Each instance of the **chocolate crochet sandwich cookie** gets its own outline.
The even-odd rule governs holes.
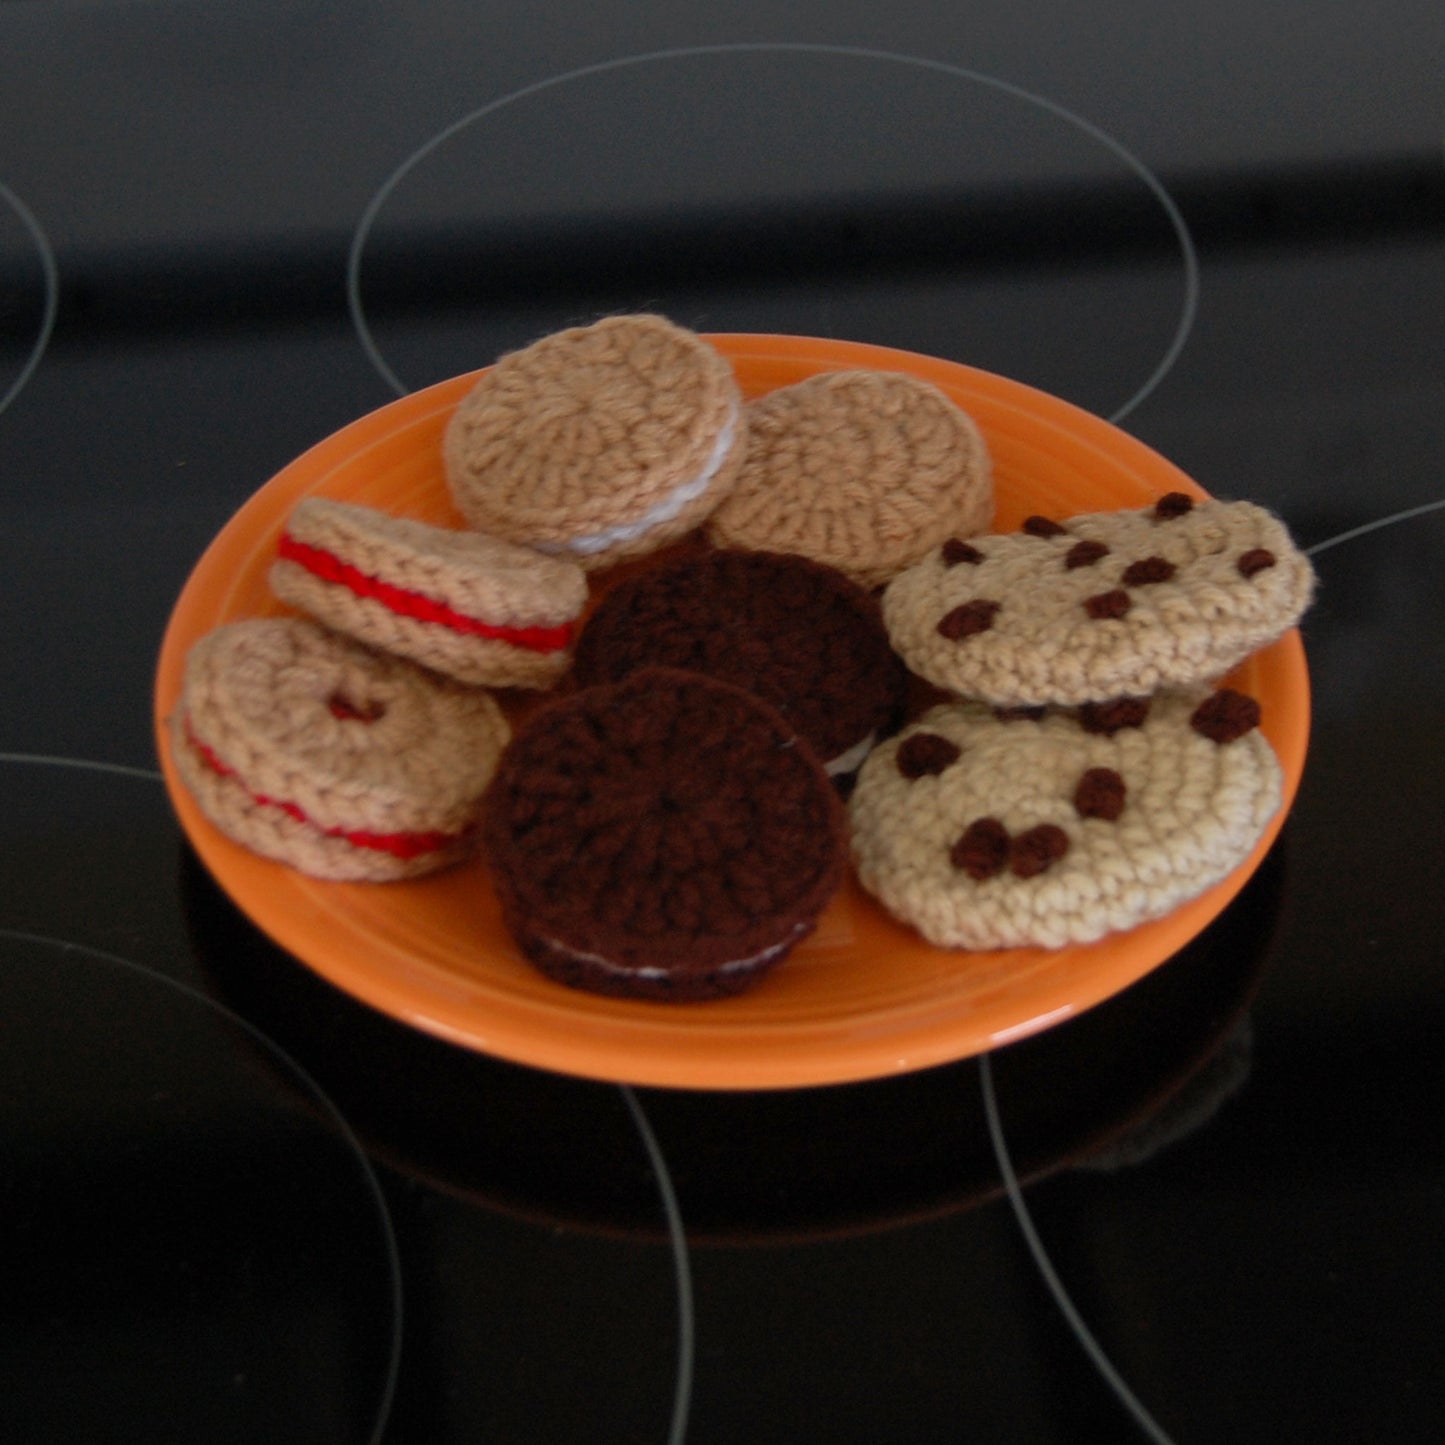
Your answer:
[[[1258,728],[1260,706],[1241,692],[1197,689],[1028,718],[998,714],[976,703],[952,703],[936,708],[877,750],[864,766],[850,804],[853,853],[861,883],[892,913],[939,947],[974,950],[1087,943],[1166,914],[1225,878],[1248,857],[1282,802],[1282,773],[1276,757]]]
[[[523,951],[543,972],[566,985],[607,994],[658,1000],[697,1000],[736,993],[756,982],[810,932],[842,880],[847,850],[842,805],[810,749],[774,709],[743,690],[696,674],[650,667],[617,684],[588,688],[548,703],[525,723],[508,749],[484,806],[483,847],[507,927]]]
[[[773,705],[810,744],[831,776],[852,774],[874,744],[900,722],[907,677],[884,632],[875,599],[840,572],[800,557],[773,553],[720,550],[653,566],[611,589],[590,618],[577,648],[574,676],[581,685],[615,682],[650,664],[692,670],[747,689]]]
[[[299,617],[233,622],[199,639],[187,657],[182,692],[170,722],[175,766],[204,814],[233,841],[312,876],[333,880],[388,881],[432,872],[467,856],[474,846],[478,806],[508,738],[509,727],[491,694],[447,681],[400,658],[381,654]]]
[[[718,545],[801,554],[836,568],[868,587],[880,585],[951,536],[967,536],[990,527],[994,513],[992,466],[986,443],[974,420],[935,386],[906,374],[855,369],[818,375],[762,396],[748,405],[749,447],[738,482],[709,522],[709,534]]]
[[[272,591],[282,600],[339,631],[472,685],[542,688],[552,685],[569,667],[577,623],[588,596],[587,576],[576,563],[473,532],[447,529],[320,497],[302,501],[289,516],[269,578]]]
[[[883,596],[883,617],[893,645],[915,674],[955,694],[1003,706],[1070,705],[1213,681],[1297,624],[1312,599],[1315,578],[1311,565],[1277,517],[1249,501],[1196,501],[1172,492],[1149,508],[1078,515],[1062,521],[1032,516],[1017,533],[948,540],[890,583]]]
[[[443,459],[452,496],[468,523],[479,531],[572,559],[589,570],[650,552],[696,528],[732,487],[745,453],[747,430],[737,384],[728,361],[702,338],[657,315],[627,315],[556,333],[501,358],[459,404],[444,434]]]

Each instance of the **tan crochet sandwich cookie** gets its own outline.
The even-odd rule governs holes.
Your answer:
[[[698,527],[732,487],[746,449],[746,428],[738,385],[727,360],[702,338],[657,315],[628,315],[556,333],[501,358],[460,403],[444,435],[443,458],[452,496],[472,528],[573,560],[590,570],[654,550]]]
[[[850,803],[853,851],[860,879],[889,911],[939,947],[977,949],[1082,944],[1164,915],[1217,883],[1247,858],[1282,802],[1282,769],[1260,731],[1258,703],[1238,692],[1196,689],[1029,718],[1003,717],[976,703],[946,703],[876,750],[865,765]]]
[[[431,872],[465,857],[472,849],[478,809],[510,732],[491,694],[444,680],[402,659],[378,653],[302,618],[269,618],[231,623],[201,638],[188,655],[181,695],[170,721],[176,764],[183,780],[208,818],[228,836],[254,851],[319,878],[383,882]]]
[[[709,534],[719,546],[796,553],[834,567],[866,586],[880,585],[951,536],[967,536],[990,527],[994,513],[992,470],[987,446],[975,422],[935,386],[906,374],[869,370],[824,373],[762,396],[748,405],[749,448],[738,482],[709,523]]]
[[[443,528],[330,499],[312,498],[301,502],[289,517],[269,579],[277,597],[337,630],[470,684],[534,688],[551,687],[570,665],[577,623],[588,596],[587,576],[575,563],[477,533]]]
[[[1151,508],[1077,515],[1062,523],[1032,516],[1018,533],[949,540],[890,583],[883,597],[883,616],[893,645],[914,673],[949,692],[1001,706],[1068,705],[1212,681],[1295,625],[1312,600],[1314,570],[1279,519],[1252,502],[1201,501],[1171,492]]]

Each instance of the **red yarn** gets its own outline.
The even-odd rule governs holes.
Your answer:
[[[385,834],[361,830],[352,831],[339,828],[322,829],[295,803],[270,797],[262,794],[250,793],[252,801],[259,805],[277,808],[295,820],[320,832],[326,836],[340,839],[356,847],[385,852],[404,861],[450,846],[460,836],[441,832],[401,832]],[[196,736],[187,717],[185,721],[186,737],[208,767],[220,776],[241,782],[235,770],[223,761],[216,752]]]
[[[461,614],[446,604],[369,576],[325,550],[300,541],[286,533],[280,540],[278,551],[282,558],[296,563],[325,582],[345,587],[358,596],[376,600],[394,612],[413,619],[446,627],[457,632],[503,641],[515,646],[542,653],[562,650],[571,644],[573,628],[570,622],[551,627],[512,627],[495,625]]]

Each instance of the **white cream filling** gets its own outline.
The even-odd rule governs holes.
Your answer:
[[[860,743],[825,764],[825,772],[831,777],[848,774],[860,767],[876,745],[877,731],[869,733]]]
[[[626,967],[595,953],[571,947],[559,939],[543,936],[541,942],[552,950],[574,961],[590,964],[619,979],[659,980],[668,978],[677,972],[676,968],[648,965],[636,967]],[[759,966],[787,951],[807,929],[807,924],[796,923],[787,939],[749,957],[725,962],[708,971],[708,975],[729,975]]]
[[[637,539],[656,526],[673,519],[690,503],[702,495],[720,470],[732,446],[739,415],[738,407],[734,403],[700,475],[681,484],[632,522],[620,524],[597,533],[571,538],[564,542],[540,542],[532,544],[539,550],[551,554],[568,552],[586,555],[596,554],[610,547]]]

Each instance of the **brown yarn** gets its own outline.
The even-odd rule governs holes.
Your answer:
[[[1104,543],[1096,541],[1080,541],[1073,546],[1065,556],[1064,563],[1066,569],[1071,570],[1081,567],[1093,565],[1109,554],[1110,550]]]
[[[571,664],[571,646],[528,647],[523,640],[529,632],[572,631],[589,595],[586,575],[576,563],[478,533],[437,527],[360,506],[322,498],[308,498],[291,511],[284,538],[334,560],[342,575],[359,574],[350,585],[288,556],[277,558],[268,577],[273,592],[282,600],[336,630],[469,684],[505,687],[545,688],[555,684]],[[435,620],[445,609],[458,614],[459,622],[515,630],[519,640],[511,641]],[[387,596],[392,588],[418,604],[413,614]]]
[[[235,622],[201,638],[188,655],[182,690],[170,723],[177,768],[204,813],[228,836],[259,853],[322,878],[376,881],[415,876],[444,866],[470,853],[477,808],[510,731],[491,695],[452,684],[399,658],[382,655],[298,617]]]
[[[977,702],[937,706],[877,750],[863,767],[849,804],[853,854],[860,882],[891,912],[939,947],[983,949],[1086,943],[1166,914],[1223,878],[1246,858],[1282,801],[1282,775],[1277,759],[1257,727],[1222,746],[1199,731],[1197,718],[1249,712],[1247,698],[1194,690],[1159,692],[1134,727],[1089,731],[1080,714],[1054,709],[1036,721],[1003,721]],[[919,779],[900,761],[918,746],[939,753],[950,744],[958,754],[942,771]]]
[[[1256,700],[1235,690],[1224,688],[1214,693],[1198,706],[1190,719],[1191,726],[1202,735],[1221,745],[1233,742],[1259,726],[1261,719],[1260,705]]]
[[[746,987],[808,933],[842,879],[842,808],[812,751],[772,708],[741,689],[691,673],[649,667],[616,684],[585,689],[548,704],[529,719],[509,748],[485,805],[484,846],[506,923],[526,954],[546,972],[574,986],[642,998],[707,998]]]
[[[1160,521],[1175,520],[1186,515],[1193,509],[1195,502],[1191,496],[1182,492],[1174,491],[1165,494],[1159,498],[1153,509],[1153,516]]]
[[[1035,513],[1024,520],[1021,529],[1024,534],[1039,538],[1049,538],[1066,535],[1068,529],[1056,521]]]
[[[1074,806],[1080,817],[1098,818],[1114,822],[1122,813],[1127,794],[1127,786],[1122,776],[1113,768],[1096,767],[1085,770],[1073,796]]]
[[[960,757],[960,750],[956,744],[937,734],[920,732],[911,734],[895,755],[900,775],[910,779],[940,774]]]
[[[703,339],[658,315],[627,315],[553,334],[498,360],[457,407],[444,435],[443,458],[452,496],[471,526],[481,532],[569,557],[591,570],[656,549],[696,528],[733,486],[747,448],[747,420],[729,362]]]
[[[1083,704],[1078,711],[1079,724],[1086,732],[1099,733],[1110,736],[1121,729],[1141,727],[1147,719],[1152,701],[1146,697],[1113,699],[1101,702]]]
[[[948,566],[936,549],[890,582],[882,595],[883,616],[893,645],[913,672],[938,687],[997,706],[1066,705],[1213,681],[1296,624],[1313,597],[1314,571],[1279,519],[1250,502],[1201,501],[1197,504],[1181,493],[1146,509],[1080,514],[1068,519],[1065,536],[1046,527],[977,539],[983,559],[973,566]],[[1275,562],[1244,575],[1239,560],[1266,551]]]
[[[990,525],[994,508],[991,464],[983,436],[972,419],[935,386],[904,374],[866,370],[826,373],[774,391],[748,404],[749,450],[737,485],[709,522],[709,533],[719,545],[802,554],[836,568],[868,587],[879,585],[948,539],[972,536]]]
[[[657,564],[611,588],[588,621],[578,647],[573,675],[580,686],[619,681],[645,665],[692,670],[749,690],[773,705],[810,744],[831,772],[853,772],[863,759],[852,756],[862,744],[891,732],[901,719],[907,677],[884,632],[875,599],[841,573],[801,557],[773,553],[717,550]]]
[[[1085,598],[1082,605],[1088,616],[1095,620],[1114,620],[1121,619],[1127,615],[1133,604],[1129,593],[1122,589],[1111,589],[1110,591]]]

